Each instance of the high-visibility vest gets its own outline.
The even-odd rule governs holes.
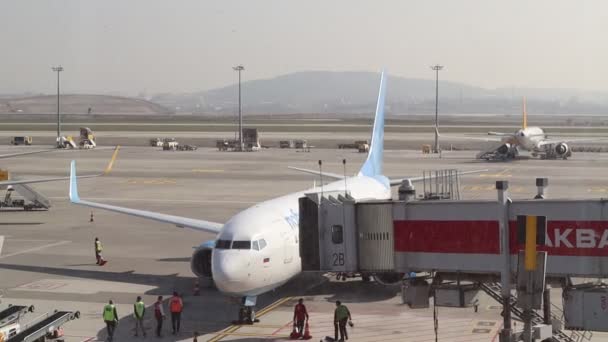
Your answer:
[[[96,250],[97,252],[101,252],[102,250],[102,245],[100,241],[96,241],[95,244]]]
[[[134,314],[135,318],[143,318],[144,311],[145,309],[145,305],[143,301],[139,301],[134,304]]]
[[[112,304],[107,304],[104,308],[103,317],[104,321],[114,321],[116,318],[114,313],[115,309],[115,306]]]
[[[177,296],[173,296],[170,301],[170,311],[175,313],[177,312],[181,312],[183,306],[181,298],[180,298]]]

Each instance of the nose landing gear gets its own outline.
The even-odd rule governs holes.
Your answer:
[[[241,306],[238,313],[238,319],[231,324],[246,325],[251,325],[260,321],[255,316],[255,305],[258,297],[243,297],[242,301]]]

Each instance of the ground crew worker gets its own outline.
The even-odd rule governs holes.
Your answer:
[[[336,301],[336,308],[334,314],[335,340],[338,341],[338,330],[340,333],[340,341],[348,340],[348,336],[346,328],[346,325],[349,320],[352,320],[350,312],[346,306],[342,305],[340,301]]]
[[[181,314],[183,307],[183,302],[178,293],[174,291],[171,299],[170,300],[170,308],[172,324],[172,328],[173,334],[179,333],[181,322]]]
[[[299,334],[303,334],[304,330],[305,321],[308,321],[309,318],[306,307],[303,303],[303,299],[301,298],[300,298],[294,308],[294,315],[293,320],[296,330]]]
[[[144,337],[146,337],[146,333],[143,326],[145,310],[145,305],[141,297],[142,296],[138,296],[136,302],[135,304],[134,302],[134,310],[135,328],[135,332],[134,336],[136,337],[138,336],[138,332],[140,329]]]
[[[95,239],[94,246],[95,254],[97,261],[97,265],[101,265],[103,259],[102,256],[102,250],[103,248],[100,240],[96,237]]]
[[[163,298],[162,296],[158,296],[158,298],[154,305],[155,315],[156,320],[157,322],[156,333],[157,337],[161,337],[162,326],[165,316],[163,308]]]
[[[108,341],[112,342],[114,334],[118,317],[115,305],[114,305],[112,300],[109,300],[108,304],[104,306],[103,313],[102,315],[106,325],[108,337]]]

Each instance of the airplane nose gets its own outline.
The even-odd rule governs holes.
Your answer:
[[[250,262],[248,257],[240,254],[239,252],[233,253],[229,251],[222,251],[212,256],[212,272],[215,279],[220,281],[235,282],[245,281],[249,276],[249,264]]]

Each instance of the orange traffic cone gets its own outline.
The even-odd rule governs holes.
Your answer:
[[[198,277],[195,281],[194,285],[194,289],[193,292],[194,296],[199,296],[200,294],[200,290]]]
[[[312,338],[311,334],[310,333],[308,321],[307,321],[305,325],[304,334],[302,335],[302,339],[307,340]]]
[[[295,340],[295,339],[299,339],[300,337],[300,333],[297,332],[295,324],[293,325],[293,329],[290,335],[290,339]]]

